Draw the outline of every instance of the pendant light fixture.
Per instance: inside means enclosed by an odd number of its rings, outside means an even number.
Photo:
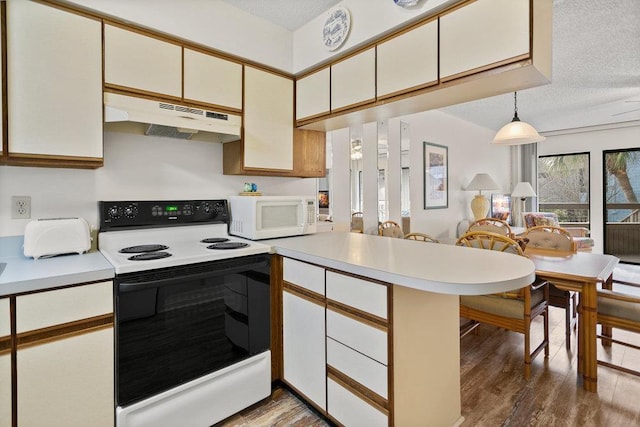
[[[493,144],[502,145],[520,145],[541,142],[545,140],[546,138],[538,133],[534,127],[527,123],[519,120],[517,106],[517,92],[514,92],[514,116],[511,122],[502,127],[498,132],[492,142]]]

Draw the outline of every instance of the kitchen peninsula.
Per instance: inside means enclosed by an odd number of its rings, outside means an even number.
[[[460,396],[459,295],[483,294],[506,291],[526,286],[533,282],[535,275],[534,264],[526,258],[503,253],[360,234],[334,232],[271,241],[276,254],[272,269],[273,313],[283,313],[274,321],[272,341],[273,360],[282,362],[274,367],[274,378],[281,379],[329,418],[344,425],[363,422],[367,425],[458,425],[462,422]]]

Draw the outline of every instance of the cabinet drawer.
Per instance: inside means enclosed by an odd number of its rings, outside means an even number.
[[[327,336],[385,365],[387,365],[387,334],[386,332],[341,314],[331,309],[327,309],[326,318],[327,326]]]
[[[338,370],[369,389],[386,399],[388,398],[388,382],[387,367],[380,363],[338,342],[331,338],[327,338],[327,364]]]
[[[326,275],[326,298],[342,303],[384,319],[388,319],[387,308],[387,286],[352,277],[328,271]]]
[[[285,281],[304,288],[324,296],[325,294],[325,270],[322,268],[288,258],[283,258],[283,277]]]
[[[343,387],[332,379],[328,377],[327,384],[327,407],[328,413],[346,427],[358,426],[375,427],[379,427],[388,426],[388,416],[370,404]]]
[[[16,320],[18,333],[84,319],[113,312],[112,281],[31,294],[17,297],[16,302]]]

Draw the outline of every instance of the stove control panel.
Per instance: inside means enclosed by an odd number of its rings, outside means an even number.
[[[153,227],[164,227],[174,225],[186,225],[198,223],[230,223],[229,211],[226,199],[216,200],[140,201],[99,201],[100,231],[119,229]]]

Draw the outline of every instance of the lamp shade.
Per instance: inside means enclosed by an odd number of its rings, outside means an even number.
[[[500,145],[517,145],[541,142],[547,139],[543,136],[542,136],[528,123],[517,120],[509,123],[501,128],[496,135],[492,143]]]
[[[529,182],[519,182],[512,191],[511,196],[519,198],[536,197],[535,191]]]
[[[520,121],[518,116],[517,101],[517,92],[514,92],[514,116],[511,122],[502,127],[495,136],[492,142],[493,144],[502,145],[517,145],[535,143],[544,141],[546,138],[540,135],[533,126],[525,122]]]
[[[496,190],[500,188],[499,186],[493,179],[489,174],[483,173],[479,173],[474,176],[471,182],[467,185],[466,190],[468,191]]]

